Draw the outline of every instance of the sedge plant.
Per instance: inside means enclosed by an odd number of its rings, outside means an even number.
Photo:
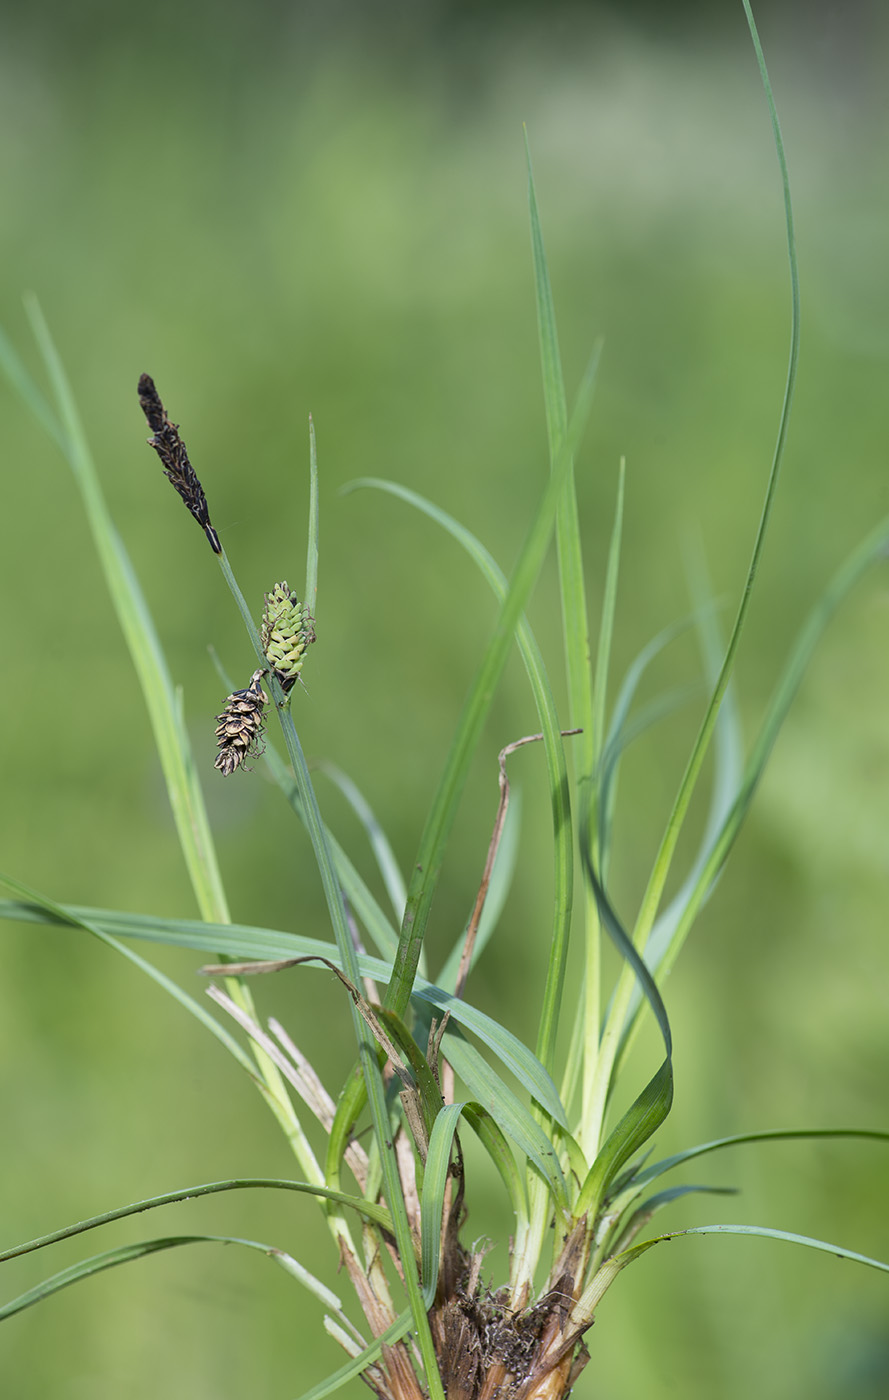
[[[233,924],[184,717],[144,595],[108,511],[65,372],[35,300],[27,307],[52,391],[46,398],[7,341],[0,342],[5,372],[65,456],[76,478],[104,574],[145,697],[200,920],[158,918],[60,903],[5,874],[4,918],[73,927],[91,934],[154,979],[222,1044],[263,1095],[296,1157],[295,1179],[248,1178],[200,1183],[134,1203],[3,1251],[1,1261],[183,1199],[257,1187],[300,1194],[322,1213],[331,1238],[331,1264],[344,1268],[365,1321],[357,1328],[332,1289],[274,1243],[209,1235],[161,1235],[93,1255],[0,1307],[4,1319],[98,1272],[168,1249],[214,1240],[264,1252],[323,1304],[326,1330],[346,1359],[301,1399],[319,1400],[359,1376],[381,1400],[556,1400],[568,1394],[589,1359],[586,1340],[600,1300],[625,1267],[674,1234],[648,1232],[653,1215],[687,1192],[705,1190],[672,1180],[685,1163],[738,1143],[809,1135],[889,1139],[889,1133],[849,1129],[747,1133],[651,1160],[651,1140],[670,1112],[673,1095],[672,1037],[663,983],[732,849],[808,660],[831,617],[863,574],[889,551],[889,520],[879,524],[829,583],[798,637],[754,745],[739,764],[728,689],[767,533],[786,438],[798,356],[799,298],[788,175],[771,91],[749,4],[743,0],[771,114],[784,191],[792,303],[790,358],[782,413],[750,564],[727,643],[721,647],[706,606],[697,615],[710,664],[709,695],[633,924],[622,923],[608,893],[616,781],[626,747],[671,701],[640,708],[634,701],[644,668],[672,632],[642,652],[608,710],[610,654],[617,596],[623,508],[622,467],[597,629],[589,623],[573,462],[589,416],[599,356],[596,347],[570,413],[561,369],[554,310],[529,158],[530,217],[550,469],[516,565],[508,577],[467,528],[406,487],[370,478],[354,484],[395,495],[453,536],[500,602],[498,620],[465,701],[406,883],[369,806],[344,774],[329,770],[362,821],[393,913],[386,911],[323,819],[294,719],[316,632],[319,523],[315,439],[312,431],[305,587],[270,580],[260,625],[242,594],[181,436],[149,375],[139,379],[139,400],[165,473],[199,525],[241,614],[257,663],[216,716],[218,780],[243,781],[251,765],[263,762],[301,826],[317,866],[330,920],[326,938]],[[533,1046],[472,1005],[471,971],[495,931],[517,833],[509,818],[509,754],[530,741],[541,745],[551,803],[554,888],[548,962]],[[501,673],[515,644],[524,664],[539,718],[539,732],[505,741],[500,758],[500,799],[473,914],[447,960],[430,975],[423,940],[460,800]],[[332,1095],[286,1026],[260,1018],[252,994],[258,974],[335,972],[355,1049],[353,1070]],[[508,1275],[486,1277],[483,1245],[467,1243],[464,1226],[474,1191],[461,1143],[474,1135],[498,1174],[514,1220]],[[562,716],[525,609],[555,536],[568,704]],[[691,804],[711,752],[716,774],[706,832],[677,895],[665,906],[664,893]],[[144,941],[194,949],[203,959],[210,1000],[186,992],[133,949]],[[650,1077],[620,1117],[612,1109],[638,1030],[647,1019],[655,1025],[663,1050]],[[758,1234],[825,1251],[889,1272],[889,1265],[826,1242],[770,1229],[720,1222],[677,1232]],[[623,967],[612,988],[603,987],[603,952],[614,944]],[[569,935],[582,940],[583,976],[566,979]],[[318,1156],[305,1125],[310,1117],[322,1128],[327,1150]],[[566,1021],[574,1027],[566,1055],[556,1034]],[[284,752],[264,732],[275,714]]]

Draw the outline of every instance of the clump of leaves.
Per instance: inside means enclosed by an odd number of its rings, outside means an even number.
[[[316,1197],[367,1322],[357,1331],[334,1294],[284,1251],[254,1240],[236,1242],[268,1254],[323,1302],[327,1330],[347,1354],[347,1362],[302,1399],[317,1400],[359,1375],[382,1400],[556,1400],[568,1392],[588,1359],[584,1340],[601,1298],[621,1271],[671,1234],[640,1237],[656,1212],[696,1185],[659,1188],[660,1179],[695,1158],[739,1142],[807,1136],[889,1137],[867,1131],[762,1132],[709,1142],[652,1163],[646,1148],[670,1111],[673,1093],[672,1036],[660,988],[732,848],[809,657],[830,617],[863,573],[889,550],[889,521],[878,525],[823,592],[788,661],[756,743],[738,768],[726,694],[762,551],[785,441],[798,355],[798,288],[789,189],[777,119],[752,17],[744,0],[772,115],[785,196],[793,310],[789,371],[777,442],[751,561],[730,637],[720,656],[711,619],[700,622],[713,662],[709,699],[632,929],[625,928],[608,898],[607,876],[616,778],[623,752],[644,718],[631,710],[642,672],[666,635],[646,650],[631,669],[605,722],[623,507],[622,471],[592,674],[573,463],[590,408],[599,351],[593,354],[572,414],[568,413],[538,211],[529,167],[531,223],[551,472],[510,579],[466,528],[402,486],[364,480],[423,511],[457,539],[501,602],[499,619],[463,709],[405,888],[389,846],[359,794],[339,776],[370,837],[395,917],[387,916],[323,821],[293,719],[290,693],[314,636],[318,549],[317,466],[311,434],[308,562],[303,604],[285,582],[273,585],[259,632],[210,519],[203,487],[148,375],[138,389],[166,474],[205,533],[243,617],[259,666],[246,690],[233,692],[219,720],[217,768],[232,773],[256,746],[269,688],[288,758],[269,745],[264,760],[307,831],[326,896],[333,942],[232,926],[183,718],[143,596],[107,511],[66,378],[36,303],[29,310],[54,393],[48,403],[6,341],[0,344],[6,371],[62,448],[79,483],[102,564],[148,703],[178,831],[204,923],[166,921],[109,911],[75,912],[3,875],[12,897],[0,907],[3,917],[82,927],[143,968],[219,1039],[258,1085],[296,1153],[302,1180],[247,1179],[202,1184],[127,1206],[5,1252],[8,1259],[136,1212],[231,1189],[270,1187]],[[471,1004],[464,996],[472,968],[492,933],[507,877],[508,752],[532,739],[541,743],[551,795],[555,886],[548,970],[533,1049]],[[513,640],[520,650],[538,711],[540,732],[506,745],[500,759],[501,796],[475,909],[462,939],[431,982],[422,969],[424,935],[459,798]],[[355,1069],[334,1099],[283,1025],[259,1022],[246,978],[314,964],[332,968],[343,984],[356,1047]],[[499,1174],[516,1222],[508,1276],[495,1285],[482,1278],[483,1250],[465,1245],[461,1232],[471,1191],[460,1134],[474,1133]],[[562,728],[543,661],[524,611],[555,532],[557,544],[571,731]],[[211,1001],[242,1030],[250,1050],[219,1019],[131,950],[126,940],[145,937],[214,954]],[[714,738],[718,773],[707,831],[680,893],[666,910],[662,898],[689,806]],[[88,1258],[0,1308],[6,1317],[95,1272],[165,1249],[219,1236],[157,1237]],[[660,1031],[664,1058],[618,1122],[609,1120],[609,1106],[641,1021],[650,1014]],[[764,1228],[719,1223],[683,1231],[759,1234],[807,1245],[889,1271],[889,1266],[831,1244]],[[566,957],[575,892],[582,906],[585,965],[579,985],[566,987]],[[606,1012],[600,1012],[600,963],[605,938],[614,942],[624,962]],[[327,1134],[326,1160],[318,1161],[301,1124],[307,1110]],[[565,1063],[557,1061],[556,1029],[567,1014],[577,1027]],[[575,779],[571,783],[564,739],[569,732]]]

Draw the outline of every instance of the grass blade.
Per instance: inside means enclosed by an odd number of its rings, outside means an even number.
[[[775,1129],[738,1134],[710,1141],[685,1150],[646,1167],[634,1175],[630,1184],[634,1191],[643,1189],[645,1185],[678,1166],[724,1148],[748,1144],[754,1142],[789,1141],[795,1140],[808,1141],[828,1139],[861,1139],[889,1143],[889,1131],[862,1129]]]
[[[157,917],[63,905],[27,899],[0,903],[0,917],[66,927],[95,923],[102,933],[189,948],[211,955],[222,949],[228,957],[258,960],[315,957],[328,960],[341,968],[338,951],[334,944],[299,935],[244,925],[209,925],[199,921],[161,919]],[[567,1120],[554,1083],[534,1055],[519,1039],[493,1019],[454,994],[417,977],[413,995],[451,1017],[487,1044],[551,1117],[565,1126]],[[362,953],[358,959],[359,976],[385,982],[391,964]],[[10,886],[28,894],[26,888],[10,880]]]
[[[799,357],[799,278],[789,180],[780,127],[765,63],[748,0],[743,0],[766,96],[780,168],[784,203],[791,300],[790,342],[787,377],[773,456],[751,558],[720,672],[682,778],[643,898],[632,938],[637,947],[645,947],[654,924],[676,847],[716,724],[720,706],[729,683],[761,559],[785,449]],[[597,1122],[603,1121],[610,1086],[634,985],[633,977],[626,969],[622,974],[610,1009],[597,1068],[593,1110]]]
[[[694,888],[686,894],[684,906],[659,965],[659,975],[666,976],[673,964],[693,922],[710,891],[740,831],[754,797],[776,739],[798,690],[815,649],[835,612],[870,567],[889,556],[889,522],[887,518],[856,549],[840,569],[811,612],[798,638],[772,699],[758,737],[747,762],[738,794],[698,871]]]
[[[769,110],[782,181],[791,297],[791,319],[788,369],[774,452],[763,505],[741,598],[721,669],[684,774],[641,907],[635,939],[637,943],[647,940],[661,898],[674,851],[713,732],[721,703],[730,679],[762,555],[786,444],[799,358],[800,324],[798,267],[789,179],[779,121],[760,43],[748,0],[742,0],[754,45]]]
[[[456,1032],[446,1031],[443,1041],[444,1052],[448,1061],[481,1106],[488,1111],[506,1135],[526,1156],[547,1183],[554,1200],[564,1209],[567,1199],[567,1187],[552,1142],[538,1121],[467,1041]]]
[[[561,947],[570,921],[573,879],[573,844],[566,764],[559,720],[541,651],[525,617],[521,615],[515,627],[516,642],[526,670],[539,716],[551,795],[554,841],[554,892],[553,947]],[[436,522],[460,544],[474,561],[496,596],[503,601],[509,593],[508,580],[491,555],[470,531],[441,509],[411,490],[379,478],[362,478],[350,484],[349,489],[369,488],[384,491],[404,501]]]
[[[444,851],[473,756],[520,619],[548,548],[558,503],[571,466],[571,457],[588,419],[596,364],[592,361],[581,391],[564,446],[553,470],[521,552],[496,627],[460,717],[445,767],[422,835],[410,887],[398,955],[386,995],[386,1005],[402,1014],[409,998],[444,855]],[[552,1003],[553,995],[549,990],[546,1000]]]
[[[815,1238],[762,1226],[729,1224],[715,1224],[688,1228],[672,1237],[677,1238],[683,1235],[706,1234],[726,1234],[756,1236],[796,1244],[819,1251],[825,1252],[841,1259],[847,1259],[889,1273],[889,1262],[882,1261]]]
[[[109,1211],[0,1252],[0,1263],[16,1258],[107,1224],[160,1207],[229,1191],[249,1189],[267,1189],[292,1191],[338,1202],[354,1210],[360,1215],[387,1230],[392,1228],[390,1213],[383,1206],[311,1183],[297,1182],[274,1178],[234,1178],[228,1180],[201,1184],[156,1196]]]
[[[42,1301],[66,1287],[110,1268],[172,1248],[197,1243],[237,1244],[273,1256],[281,1253],[275,1247],[243,1238],[214,1235],[184,1235],[143,1241],[119,1247],[78,1263],[52,1276],[0,1308],[0,1322]]]
[[[391,1326],[359,1354],[353,1358],[337,1371],[302,1395],[298,1400],[323,1400],[350,1381],[358,1377],[375,1361],[380,1357],[384,1347],[393,1346],[411,1329],[412,1319],[409,1311],[405,1311]]]
[[[430,1137],[424,1173],[421,1203],[421,1247],[423,1291],[427,1306],[432,1308],[438,1283],[443,1216],[453,1140],[465,1105],[460,1102],[444,1106],[437,1115]]]
[[[30,321],[52,385],[63,436],[63,450],[77,482],[106,582],[145,698],[181,846],[199,907],[204,917],[221,923],[228,920],[228,908],[198,777],[160,642],[128,555],[112,521],[63,366],[36,299],[29,297],[26,303]]]
[[[482,1144],[501,1177],[509,1196],[511,1208],[518,1228],[527,1220],[528,1202],[524,1179],[517,1167],[515,1158],[506,1136],[491,1114],[478,1103],[470,1102],[463,1105],[463,1116]]]
[[[15,893],[23,900],[43,910],[54,922],[83,929],[130,961],[160,986],[220,1041],[252,1078],[256,1080],[256,1066],[239,1044],[209,1013],[203,1005],[192,998],[161,972],[115,939],[89,917],[81,917],[0,871],[0,884]]]
[[[335,765],[326,761],[321,761],[314,765],[317,771],[323,772],[341,792],[361,824],[372,851],[399,926],[403,918],[406,899],[406,888],[392,848],[370,805],[352,779]]]

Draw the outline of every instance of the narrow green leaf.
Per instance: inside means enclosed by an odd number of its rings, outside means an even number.
[[[385,1195],[392,1215],[396,1245],[403,1267],[403,1276],[417,1341],[427,1378],[430,1400],[444,1400],[430,1329],[412,1253],[413,1242],[395,1157],[378,1050],[355,1002],[350,999],[349,1010],[364,1087],[350,1076],[337,1108],[329,1140],[327,1162],[336,1182],[342,1157],[332,1155],[332,1143],[343,1151],[363,1102],[368,1102],[383,1173]],[[330,843],[293,718],[290,703],[273,671],[265,678],[275,706],[296,783],[300,807],[318,869],[338,952],[336,962],[353,987],[359,982],[358,958],[352,939],[347,912]],[[253,619],[224,551],[218,556],[223,574],[242,616],[248,635],[263,665],[265,658]]]
[[[566,1115],[553,1082],[537,1058],[511,1031],[454,995],[417,979],[415,983],[414,994],[415,999],[429,1001],[440,1011],[449,1011],[453,1019],[470,1031],[491,1049],[504,1066],[510,1070],[531,1095],[557,1123],[567,1128]]]
[[[677,1233],[672,1237],[677,1238],[682,1235],[705,1234],[728,1234],[756,1236],[796,1244],[819,1251],[831,1254],[841,1259],[847,1259],[889,1273],[889,1262],[879,1260],[818,1239],[776,1229],[751,1225],[721,1224],[715,1224],[688,1228]]]
[[[340,1192],[332,1191],[316,1184],[272,1178],[235,1178],[223,1181],[200,1184],[139,1201],[101,1214],[0,1252],[0,1263],[21,1256],[112,1222],[156,1208],[223,1192],[248,1189],[266,1189],[292,1191],[334,1201],[355,1210],[358,1214],[387,1231],[392,1229],[391,1217],[386,1207]]]
[[[0,1308],[0,1322],[43,1300],[64,1288],[110,1268],[168,1249],[190,1244],[203,1243],[237,1244],[273,1256],[280,1252],[273,1246],[242,1238],[213,1235],[188,1235],[147,1240],[116,1248],[76,1264],[52,1276]]]
[[[669,1114],[673,1096],[673,1076],[671,1061],[667,1058],[616,1126],[601,1149],[582,1187],[575,1211],[578,1216],[587,1212],[594,1218],[610,1183],[628,1160],[647,1142]]]
[[[349,1381],[358,1377],[374,1362],[380,1357],[384,1346],[393,1346],[411,1329],[412,1319],[409,1311],[404,1311],[387,1330],[356,1357],[301,1396],[298,1400],[322,1400],[339,1389]]]
[[[445,1193],[451,1157],[451,1146],[465,1105],[460,1102],[441,1107],[431,1132],[421,1194],[421,1248],[423,1293],[428,1308],[433,1306],[438,1282],[441,1238]]]
[[[424,1054],[419,1048],[409,1030],[395,1013],[382,1009],[375,1009],[380,1022],[401,1052],[411,1069],[426,1135],[426,1142],[430,1139],[436,1120],[443,1110],[442,1095],[434,1074]]]
[[[609,1258],[598,1270],[572,1309],[563,1329],[567,1336],[580,1335],[592,1324],[597,1306],[604,1294],[622,1269],[658,1244],[693,1234],[742,1234],[771,1238],[812,1248],[889,1272],[889,1264],[816,1239],[758,1226],[708,1225],[665,1234],[643,1242]]]
[[[759,735],[745,767],[743,779],[736,798],[698,871],[694,888],[687,893],[686,901],[660,965],[660,974],[665,977],[675,961],[693,922],[710,891],[739,833],[751,805],[778,734],[799,688],[815,648],[839,606],[871,566],[889,556],[889,519],[886,519],[859,545],[839,570],[811,612],[799,636],[771,701]]]
[[[38,896],[34,901],[0,901],[0,917],[30,923],[43,923],[68,927],[94,923],[103,933],[192,949],[208,954],[222,953],[231,958],[270,959],[302,956],[326,959],[342,968],[336,946],[318,939],[245,925],[218,925],[189,920],[177,920],[76,906],[42,904]],[[494,1052],[552,1118],[565,1127],[568,1123],[554,1083],[534,1055],[514,1034],[475,1007],[447,991],[417,978],[413,996],[430,1004],[442,1012],[449,1011],[453,1020],[465,1026]],[[382,960],[363,954],[358,957],[359,976],[384,982],[391,966]],[[10,881],[11,886],[25,892],[25,887]]]
[[[835,1139],[860,1139],[889,1143],[889,1131],[862,1129],[797,1129],[785,1130],[775,1129],[733,1135],[700,1144],[652,1164],[635,1173],[628,1184],[635,1192],[665,1173],[689,1161],[725,1148],[756,1142]]]
[[[661,1030],[667,1058],[616,1126],[597,1155],[579,1197],[577,1213],[589,1212],[594,1219],[606,1189],[620,1169],[652,1135],[669,1114],[673,1099],[672,1036],[665,1006],[653,979],[644,962],[621,925],[596,872],[591,853],[588,823],[585,818],[581,849],[586,875],[593,889],[600,918],[616,947],[633,972]]]
[[[605,734],[605,717],[612,642],[616,612],[623,523],[625,482],[625,460],[621,458],[614,520],[612,527],[603,593],[592,699],[594,752],[597,756],[597,765]]]
[[[386,997],[386,1005],[402,1015],[411,994],[422,944],[447,842],[471,762],[488,713],[520,619],[546,554],[560,497],[570,471],[572,455],[588,419],[596,363],[592,363],[584,382],[563,448],[555,465],[519,557],[496,627],[461,714],[436,795],[431,806],[414,865],[398,953]],[[553,1001],[551,988],[544,997],[547,1007]]]
[[[732,673],[763,551],[785,449],[799,357],[799,280],[789,179],[780,127],[766,67],[748,0],[743,0],[769,110],[781,175],[784,203],[791,300],[790,344],[787,375],[775,446],[762,509],[750,561],[737,612],[718,678],[682,778],[641,905],[633,941],[640,947],[646,944],[660,904],[672,860],[715,727],[720,707]],[[632,980],[625,974],[612,1006],[611,1015],[621,1027],[624,1023],[628,1002],[632,992]],[[610,1056],[617,1053],[618,1037],[609,1038]],[[611,1080],[611,1066],[603,1062],[600,1072]]]
[[[519,1171],[508,1139],[492,1115],[478,1103],[470,1102],[463,1106],[463,1116],[482,1144],[499,1173],[508,1193],[512,1212],[518,1228],[527,1218],[528,1208],[527,1192],[524,1179]]]
[[[643,1242],[608,1259],[597,1272],[571,1311],[565,1330],[569,1335],[576,1331],[581,1332],[591,1325],[596,1308],[604,1293],[621,1270],[648,1250],[661,1243],[689,1235],[720,1234],[746,1235],[777,1240],[832,1254],[841,1259],[846,1259],[889,1273],[889,1263],[813,1238],[770,1228],[751,1225],[716,1224],[695,1227],[665,1234]]]
[[[613,1237],[604,1241],[600,1252],[605,1256],[622,1252],[648,1223],[658,1210],[678,1199],[690,1194],[705,1194],[732,1195],[737,1194],[736,1188],[691,1184],[667,1189],[646,1199],[638,1207],[616,1231]]]
[[[106,932],[90,918],[79,916],[0,871],[0,884],[18,895],[20,899],[40,908],[55,921],[65,925],[83,928],[136,966],[162,988],[213,1034],[255,1081],[257,1077],[256,1066],[237,1041],[210,1014],[204,1006],[192,998],[161,972]]]
[[[581,851],[586,875],[593,889],[601,920],[617,949],[633,973],[654,1015],[662,1034],[668,1061],[672,1054],[672,1037],[666,1009],[659,991],[642,957],[629,938],[612,906],[594,865],[591,853],[589,827],[585,820],[582,835]]]
[[[458,1032],[447,1030],[443,1039],[444,1055],[479,1104],[490,1113],[509,1140],[516,1144],[541,1175],[560,1209],[567,1209],[567,1188],[552,1140],[534,1117],[472,1046]]]
[[[19,395],[43,429],[62,451],[66,454],[68,444],[63,430],[54,412],[33,379],[5,332],[0,329],[0,367],[13,388]]]
[[[335,765],[324,760],[314,765],[317,771],[323,772],[341,792],[361,824],[372,851],[398,923],[402,921],[406,900],[406,887],[391,845],[368,802],[352,779]]]
[[[64,438],[63,449],[80,491],[97,554],[145,698],[181,846],[199,907],[206,918],[226,923],[228,910],[204,802],[186,731],[181,724],[175,694],[154,624],[128,555],[111,519],[72,393],[59,356],[35,297],[27,298],[27,311],[51,382]]]
[[[564,955],[573,901],[573,837],[566,764],[559,720],[541,652],[526,619],[520,616],[515,627],[516,642],[528,676],[540,720],[551,795],[554,842],[554,900],[553,929],[549,967],[550,974],[544,994],[543,1024],[552,1026],[555,1005],[560,1001],[564,966]],[[456,539],[477,565],[497,597],[505,601],[509,591],[508,581],[490,554],[468,530],[441,509],[406,488],[375,478],[363,478],[351,484],[350,489],[365,487],[382,490],[403,500],[432,519]],[[578,404],[590,394],[597,361],[593,360]]]
[[[712,847],[732,807],[742,781],[744,758],[740,720],[732,682],[727,689],[719,714],[714,734],[714,754],[712,788],[709,810],[697,852],[688,874],[676,895],[655,921],[645,951],[646,963],[653,972],[657,971],[670,946],[686,907],[692,898]],[[715,685],[723,647],[703,563],[699,562],[694,571],[692,587],[697,628],[708,684]],[[621,1053],[617,1067],[629,1049],[629,1044]]]

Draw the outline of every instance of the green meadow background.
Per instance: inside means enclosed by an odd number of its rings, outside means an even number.
[[[141,579],[185,702],[235,920],[329,936],[307,840],[259,766],[224,783],[213,770],[214,718],[225,696],[207,649],[245,686],[255,662],[210,549],[160,474],[135,397],[138,373],[149,371],[183,433],[240,583],[257,610],[274,581],[304,579],[309,413],[316,425],[322,484],[318,637],[293,704],[306,753],[335,761],[359,783],[408,869],[459,709],[496,614],[491,597],[455,545],[398,501],[340,488],[358,475],[385,475],[431,497],[467,523],[509,569],[547,476],[521,128],[529,130],[569,387],[576,386],[596,335],[605,341],[594,415],[577,467],[592,615],[599,605],[620,455],[627,456],[626,528],[612,687],[649,638],[689,610],[688,563],[703,554],[726,628],[744,575],[774,440],[788,352],[789,297],[779,181],[766,110],[740,3],[678,6],[237,3],[25,5],[0,5],[0,320],[38,374],[20,294],[36,291],[71,376],[112,511]],[[774,1127],[889,1126],[889,574],[874,572],[844,607],[811,667],[735,855],[665,990],[676,1040],[676,1109],[657,1140],[659,1154],[734,1132]],[[785,473],[736,681],[745,734],[751,741],[795,632],[834,568],[889,505],[888,17],[880,4],[760,4],[758,9],[791,165],[803,292],[803,351]],[[145,714],[67,466],[4,384],[0,524],[0,867],[58,900],[196,917]],[[6,924],[0,928],[0,1245],[5,1246],[135,1199],[231,1175],[295,1175],[282,1138],[249,1082],[186,1014],[85,934]],[[580,1399],[875,1400],[889,1391],[889,1281],[878,1272],[767,1241],[690,1237],[648,1254],[604,1299]],[[223,1399],[292,1400],[341,1362],[315,1300],[260,1255],[203,1245],[107,1272],[0,1327],[0,1385],[10,1400]],[[780,1227],[888,1258],[885,1147],[826,1143],[745,1147],[712,1157],[683,1179],[740,1187],[737,1198],[691,1196],[662,1217],[665,1226],[729,1220]],[[532,1039],[547,942],[551,881],[542,757],[525,749],[510,769],[523,807],[521,862],[499,932],[469,984],[471,999]],[[168,1209],[2,1267],[2,1300],[88,1253],[151,1235],[194,1231],[245,1235],[287,1248],[348,1298],[316,1207],[300,1197],[240,1193]],[[622,782],[612,889],[617,907],[631,920],[702,705],[696,646],[687,636],[658,659],[643,698],[691,683],[687,703],[629,753]],[[428,938],[432,969],[444,958],[472,906],[497,801],[496,751],[536,726],[522,668],[510,665],[455,830]],[[327,972],[300,968],[256,989],[336,1090],[353,1059],[342,989]],[[509,1226],[499,1189],[476,1169],[466,1238],[491,1237],[490,1276],[503,1277]],[[563,696],[553,570],[542,576],[530,614]],[[321,809],[369,879],[375,877],[361,832],[337,791],[319,774]],[[197,958],[146,950],[197,995]],[[657,1062],[653,1036],[631,1067],[638,1088]]]

